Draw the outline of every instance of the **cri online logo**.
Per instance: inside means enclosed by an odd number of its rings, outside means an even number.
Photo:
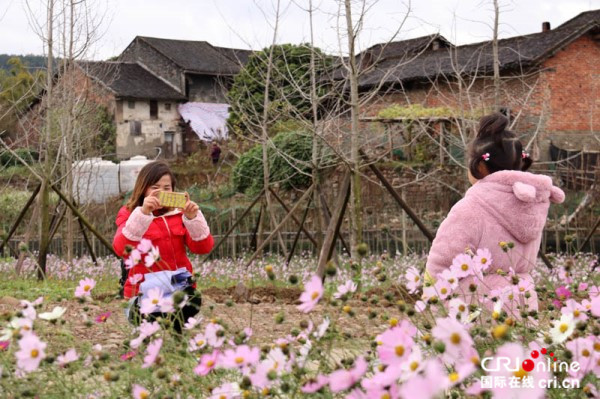
[[[543,348],[538,352],[537,350],[533,350],[530,354],[531,359],[526,359],[521,362],[520,359],[513,359],[501,356],[497,357],[487,357],[482,359],[481,363],[482,369],[489,372],[492,371],[498,371],[503,369],[510,372],[517,372],[522,369],[524,371],[528,373],[535,369],[538,371],[564,371],[566,372],[571,370],[576,372],[580,370],[580,366],[578,362],[573,362],[569,363],[565,362],[558,362],[553,352],[548,352],[547,348]],[[547,362],[540,361],[541,359],[536,362],[532,359],[538,359],[541,355],[547,355]]]
[[[536,367],[534,363],[531,359],[527,359],[522,362],[522,367],[524,371],[529,372],[534,371],[532,370]],[[548,354],[551,359],[555,362],[557,361],[557,357],[555,357],[553,352],[548,353],[546,348],[542,348],[540,353],[544,355]],[[537,350],[533,350],[530,354],[530,355],[533,359],[537,359],[540,355],[540,354]]]

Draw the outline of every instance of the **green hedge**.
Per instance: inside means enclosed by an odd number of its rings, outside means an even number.
[[[20,148],[15,150],[15,153],[24,160],[30,165],[39,160],[39,153],[31,149],[25,148]],[[20,165],[23,164],[11,153],[7,151],[0,154],[0,164],[5,167]]]
[[[312,172],[310,165],[312,153],[312,136],[296,131],[278,133],[272,140],[276,149],[268,147],[268,154],[271,177],[271,182],[277,183],[282,189],[305,188],[310,185]],[[254,194],[260,191],[263,186],[262,146],[260,144],[253,147],[239,158],[233,169],[232,180],[235,190],[243,193]]]

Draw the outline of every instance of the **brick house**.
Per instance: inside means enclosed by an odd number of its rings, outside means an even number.
[[[580,165],[587,170],[597,167],[600,150],[600,46],[600,9],[582,13],[554,29],[547,22],[543,23],[542,32],[499,40],[498,47],[501,78],[500,108],[514,121],[513,129],[531,140],[531,149],[536,159],[543,160],[556,159],[557,154],[593,154],[582,159]],[[359,55],[359,62],[362,72],[359,82],[359,89],[364,92],[376,90],[379,95],[364,109],[363,120],[376,117],[379,111],[393,104],[421,104],[427,107],[445,107],[489,112],[494,106],[492,41],[456,46],[437,34],[420,38],[374,46]]]

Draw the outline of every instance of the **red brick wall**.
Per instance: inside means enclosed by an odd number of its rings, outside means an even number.
[[[600,132],[600,44],[588,35],[584,35],[550,58],[543,64],[543,68],[550,68],[543,75],[547,83],[549,92],[549,104],[550,112],[546,125],[547,133],[581,134],[588,132]]]

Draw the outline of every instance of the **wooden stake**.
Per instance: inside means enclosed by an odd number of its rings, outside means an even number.
[[[298,225],[305,234],[310,241],[317,247],[318,247],[318,243],[317,242],[314,238],[304,227],[304,223],[301,223],[293,214],[291,217],[294,222]],[[269,190],[276,200],[284,209],[288,214],[290,210],[285,203],[284,203],[280,197],[276,194],[272,188],[269,188]]]
[[[26,203],[11,228],[9,232],[5,238],[0,245],[0,252],[1,254],[5,246],[9,241],[22,221],[26,213],[35,200],[41,188],[41,183],[35,189],[31,196]]]
[[[96,264],[97,266],[97,259],[91,244],[88,237],[81,219],[77,218],[78,223],[80,227],[82,234],[84,238],[84,241],[92,259],[95,265]]]
[[[73,212],[80,220],[87,229],[98,238],[103,245],[113,254],[117,257],[121,259],[121,256],[117,255],[109,242],[93,227],[81,213],[56,186],[52,185],[52,189],[57,193],[60,198]]]
[[[599,217],[590,231],[586,237],[584,241],[580,246],[578,250],[580,252],[582,251],[583,247],[585,247],[589,242],[600,225],[600,217]]]
[[[297,209],[304,200],[312,193],[314,187],[312,184],[309,188],[296,203],[292,208],[275,228],[267,238],[261,244],[256,250],[246,265],[247,269],[266,246],[281,229],[284,225],[291,217],[291,216]]]
[[[310,207],[312,200],[312,195],[309,199],[306,207],[301,221],[299,225],[298,231],[297,231],[290,251],[288,256],[286,260],[286,265],[289,265],[294,254],[300,235],[303,231],[307,232],[306,231],[303,227],[307,217]]]
[[[419,228],[426,237],[432,242],[434,238],[434,234],[426,227],[408,205],[400,196],[395,190],[378,168],[372,163],[364,152],[360,149],[360,154],[369,167],[378,178],[387,190],[392,196],[398,204],[408,215]]]
[[[247,215],[261,198],[264,193],[263,189],[259,194],[248,207],[239,218],[235,222],[213,248],[211,252],[216,251],[226,240],[229,236]],[[203,260],[202,262],[206,261],[210,255],[209,253]]]
[[[335,240],[343,219],[349,198],[351,175],[350,171],[346,171],[337,199],[336,204],[325,234],[323,245],[320,252],[317,273],[320,277],[324,276],[326,265],[330,258],[334,248]]]

